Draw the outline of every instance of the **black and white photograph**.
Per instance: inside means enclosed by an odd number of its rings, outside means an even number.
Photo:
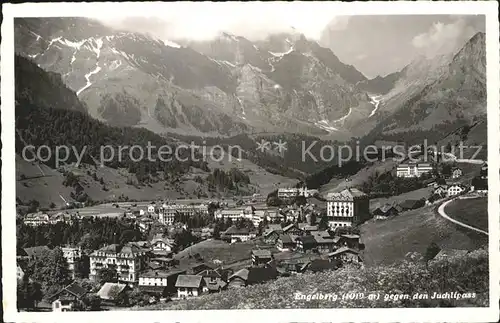
[[[499,318],[499,44],[498,4],[494,2],[400,2],[344,3],[312,2],[30,3],[5,5],[2,26],[2,263],[5,321],[165,321],[356,321],[497,322]]]

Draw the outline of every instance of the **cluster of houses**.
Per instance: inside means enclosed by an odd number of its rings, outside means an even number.
[[[305,217],[314,212],[319,213],[321,210],[321,204],[308,203],[300,206],[290,205],[278,208],[279,207],[258,206],[250,205],[231,208],[225,208],[217,209],[214,213],[214,218],[218,220],[226,220],[231,219],[232,222],[242,219],[250,220],[256,229],[261,222],[273,223],[294,222],[303,217]]]
[[[488,167],[486,163],[481,166],[480,175],[474,178],[470,185],[459,183],[439,184],[435,181],[431,181],[427,186],[433,188],[433,191],[427,199],[424,198],[415,200],[413,199],[406,200],[399,203],[386,203],[374,209],[371,213],[373,218],[380,220],[384,220],[390,217],[395,216],[404,211],[416,209],[426,205],[430,205],[447,198],[452,198],[464,194],[477,195],[481,196],[488,193]],[[452,178],[454,179],[463,176],[463,171],[456,167],[452,172]]]
[[[221,239],[233,243],[246,242],[259,236],[258,228],[264,221],[265,227],[261,233],[263,245],[251,251],[251,266],[228,268],[213,260],[205,262],[200,255],[190,255],[188,260],[175,256],[177,249],[174,241],[160,234],[148,241],[130,242],[124,245],[112,244],[89,253],[89,278],[98,281],[101,269],[115,269],[118,283],[106,282],[97,293],[101,300],[111,302],[120,294],[135,287],[153,299],[178,299],[196,297],[203,294],[219,292],[225,289],[243,287],[272,280],[280,276],[336,269],[346,264],[362,265],[360,236],[354,227],[371,218],[384,219],[404,211],[418,208],[445,198],[450,198],[469,191],[482,192],[487,191],[487,165],[482,165],[480,176],[474,179],[471,187],[459,184],[440,185],[434,182],[428,184],[434,188],[429,199],[409,200],[396,204],[384,204],[370,212],[370,200],[368,195],[357,189],[349,187],[340,192],[329,193],[323,198],[318,197],[317,191],[306,188],[278,188],[278,197],[288,201],[300,195],[307,198],[309,203],[302,205],[289,205],[282,208],[252,205],[232,207],[223,206],[212,212],[207,204],[150,203],[145,209],[131,208],[125,215],[136,220],[141,231],[150,233],[153,226],[172,227],[178,226],[179,219],[192,217],[196,215],[212,216],[216,220],[230,220],[234,223],[220,235]],[[54,295],[53,311],[71,310],[74,303],[88,292],[73,282]],[[78,213],[59,212],[53,215],[38,213],[27,215],[24,219],[25,224],[34,226],[79,220]],[[399,164],[396,171],[398,177],[419,177],[432,171],[432,165],[424,163]],[[67,246],[61,249],[74,278],[78,262],[82,261],[84,253],[79,247]],[[26,258],[35,257],[49,248],[43,247],[25,248],[20,255]],[[189,229],[194,234],[203,239],[212,238],[213,228]],[[253,223],[253,228],[235,225],[242,218]],[[457,168],[452,171],[452,178],[459,178],[464,174]],[[326,215],[327,224],[316,225],[322,214]],[[262,200],[260,195],[254,195],[249,201]],[[22,278],[22,268],[18,266],[18,278]]]
[[[51,214],[43,212],[39,212],[28,214],[22,219],[25,225],[36,227],[36,226],[53,224],[62,223],[72,223],[79,220],[81,218],[78,212],[72,213],[67,211],[59,212]]]
[[[319,193],[320,192],[316,189],[309,189],[306,187],[291,187],[287,188],[279,188],[277,192],[277,194],[278,198],[283,199],[290,199],[295,198],[300,196],[308,198],[308,197],[312,197]]]
[[[208,293],[215,293],[230,288],[238,288],[270,281],[280,276],[337,269],[345,263],[360,263],[359,251],[359,235],[351,234],[343,234],[326,231],[320,231],[314,226],[292,224],[283,228],[270,224],[265,233],[266,241],[274,241],[275,246],[286,246],[287,250],[294,250],[294,253],[272,252],[274,245],[252,250],[250,257],[251,265],[237,270],[226,268],[213,262],[204,262],[199,254],[192,255],[186,263],[173,257],[174,242],[170,239],[159,236],[150,241],[132,242],[122,245],[112,244],[90,253],[90,279],[99,280],[99,269],[112,268],[116,270],[118,282],[105,282],[95,294],[104,302],[112,304],[121,294],[135,288],[152,300],[193,298]],[[78,302],[89,292],[74,282],[51,296],[53,311],[68,311],[75,310]],[[83,254],[80,248],[64,247],[64,256],[73,269]],[[33,258],[50,249],[45,246],[25,249],[24,256]],[[295,237],[293,246],[284,243],[284,236]],[[22,268],[17,277],[22,280]],[[288,256],[280,260],[279,256],[284,254]]]
[[[271,223],[263,233],[263,238],[266,243],[273,245],[281,252],[294,252],[304,254],[313,254],[326,256],[331,260],[348,260],[358,263],[362,262],[359,256],[359,251],[361,246],[359,234],[355,234],[348,230],[344,230],[340,228],[320,230],[317,225],[311,225],[307,223],[293,223],[284,227]]]

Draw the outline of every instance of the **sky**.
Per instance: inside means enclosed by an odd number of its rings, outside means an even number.
[[[137,32],[148,33],[160,39],[173,41],[181,39],[196,40],[211,40],[224,31],[253,40],[262,40],[270,34],[296,31],[302,33],[309,39],[316,40],[323,46],[331,48],[341,61],[354,66],[369,78],[379,75],[383,76],[401,69],[418,56],[424,55],[430,58],[456,50],[460,47],[477,32],[485,29],[483,16],[421,15],[336,16],[333,2],[224,2],[224,10],[210,2],[176,2],[168,4],[158,15],[146,17],[108,18],[99,18],[102,22],[113,27]]]
[[[430,58],[458,51],[473,36],[480,31],[485,32],[485,23],[484,16],[432,15],[395,16],[351,16],[343,28],[327,28],[323,34],[320,43],[324,46],[331,48],[341,61],[353,65],[370,79],[378,75],[384,76],[390,73],[400,70],[413,60],[420,56]]]
[[[336,20],[334,8],[337,4],[325,2],[226,2],[221,5],[208,2],[177,2],[165,4],[165,8],[170,10],[161,10],[161,14],[149,17],[107,18],[101,18],[102,21],[114,26],[123,28],[148,31],[161,38],[172,40],[178,39],[203,40],[214,38],[222,32],[230,32],[250,39],[256,40],[273,33],[289,32],[294,28],[302,33],[307,37],[313,39],[319,39],[323,30],[332,20]],[[343,19],[339,19],[341,25]]]

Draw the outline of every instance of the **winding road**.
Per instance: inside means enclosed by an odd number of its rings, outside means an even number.
[[[450,203],[454,201],[455,201],[455,199],[451,199],[451,200],[446,201],[439,206],[437,210],[438,214],[447,220],[467,229],[487,235],[488,235],[488,232],[482,230],[463,223],[452,218],[445,213],[445,207]]]

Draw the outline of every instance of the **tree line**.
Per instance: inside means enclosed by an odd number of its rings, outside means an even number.
[[[45,245],[51,248],[68,245],[76,245],[80,246],[85,250],[95,250],[105,245],[116,243],[123,244],[133,241],[139,241],[143,239],[143,236],[137,225],[132,222],[123,219],[113,218],[84,217],[80,220],[69,223],[60,222],[55,224],[47,225],[42,225],[35,227],[26,225],[20,220],[17,225],[17,246],[23,248]]]

